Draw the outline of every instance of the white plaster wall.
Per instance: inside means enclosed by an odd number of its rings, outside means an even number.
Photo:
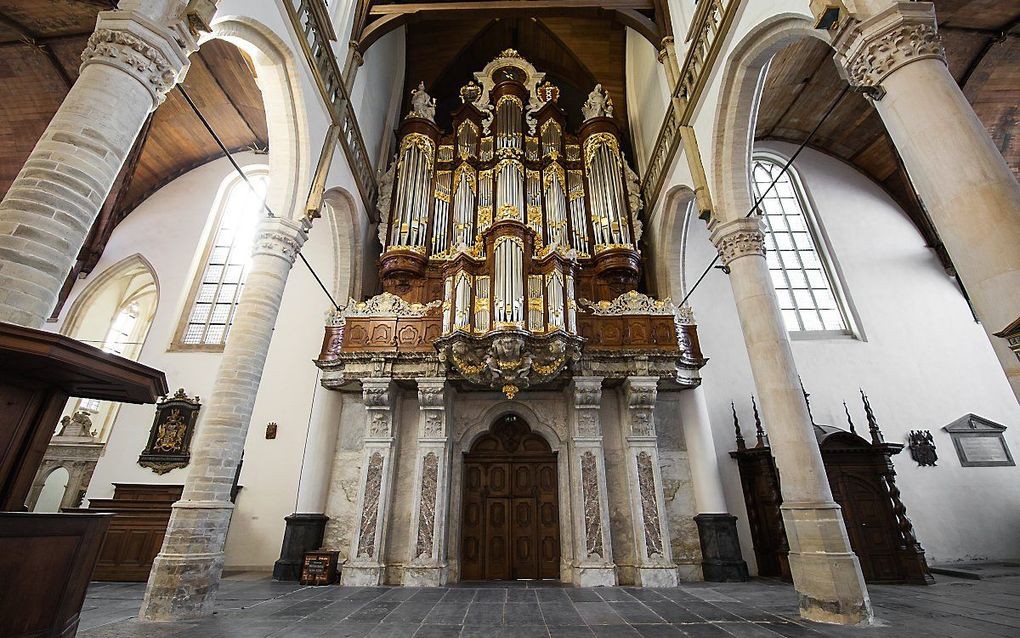
[[[954,281],[947,276],[908,218],[878,186],[840,161],[807,149],[796,163],[827,235],[868,339],[793,340],[794,352],[817,422],[847,427],[841,401],[847,400],[860,431],[867,431],[857,389],[865,388],[888,441],[905,443],[909,429],[931,429],[941,457],[936,468],[918,468],[906,451],[895,457],[902,497],[930,562],[986,557],[1000,558],[1020,555],[1020,540],[1015,531],[1020,522],[1020,468],[961,468],[950,438],[940,428],[970,411],[1008,426],[1006,438],[1015,457],[1020,450],[1020,411],[981,327],[976,324]],[[710,361],[702,372],[730,511],[739,517],[744,558],[754,564],[736,465],[727,454],[734,446],[730,401],[736,401],[746,437],[754,436],[749,395],[755,390],[727,276],[717,269],[706,278],[690,300],[697,314],[702,347]],[[688,278],[696,278],[715,255],[704,222],[692,220],[687,259]],[[791,145],[770,144],[761,146],[789,154]]]
[[[404,76],[405,56],[404,52],[405,30],[401,28],[389,33],[373,44],[365,54],[363,65],[357,73],[351,95],[351,99],[358,115],[359,123],[369,151],[378,168],[384,169],[390,157],[390,147],[393,138],[392,131],[396,126],[397,109],[400,103]]]
[[[657,61],[657,50],[642,36],[632,29],[627,29],[626,53],[627,99],[628,111],[630,115],[631,139],[639,173],[643,174],[663,120],[670,93],[663,65]]]

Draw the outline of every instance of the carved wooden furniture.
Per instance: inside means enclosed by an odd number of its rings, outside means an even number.
[[[482,436],[465,456],[462,549],[462,580],[558,579],[559,575],[560,557],[556,456],[542,437],[532,433],[524,420],[512,414],[493,424],[489,433]]]
[[[162,372],[84,344],[64,336],[0,322],[0,360],[4,369],[0,387],[0,510],[22,510],[58,420],[69,396],[137,403],[152,403],[168,389]],[[0,623],[13,623],[9,626],[0,626],[0,636],[73,636],[82,602],[108,521],[108,516],[68,514],[0,515],[0,591]]]
[[[90,507],[82,511],[94,513],[108,513],[113,515],[92,579],[100,581],[146,582],[152,563],[162,545],[171,513],[172,504],[181,498],[183,485],[145,485],[116,483],[114,496],[110,499],[90,499]]]
[[[851,546],[858,557],[866,581],[876,583],[928,584],[935,581],[928,570],[923,549],[916,539],[895,481],[895,471],[891,458],[902,450],[903,444],[885,442],[865,397],[871,441],[859,437],[853,429],[848,432],[832,426],[815,424],[814,429],[834,499],[841,507]],[[786,535],[780,509],[782,502],[780,477],[760,422],[756,422],[757,438],[755,447],[746,447],[735,417],[738,449],[729,453],[738,463],[751,532],[760,576],[768,576],[791,580]]]

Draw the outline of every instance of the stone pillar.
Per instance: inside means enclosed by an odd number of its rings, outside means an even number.
[[[150,0],[136,10],[100,12],[96,28],[82,54],[80,74],[0,204],[0,321],[40,329],[55,305],[62,286],[149,113],[159,105],[188,69],[188,56],[197,49],[196,37],[180,14],[186,3],[181,0]]]
[[[449,390],[445,378],[417,378],[419,406],[419,417],[412,516],[410,528],[409,551],[410,560],[403,570],[403,586],[437,587],[445,586],[448,576],[447,553],[447,534],[450,485],[450,451],[448,427],[451,402]]]
[[[574,377],[569,391],[573,396],[572,437],[570,443],[570,472],[571,476],[572,528],[574,532],[574,584],[582,587],[617,586],[617,570],[613,560],[604,451],[600,414],[603,377]]]
[[[140,613],[142,619],[164,621],[197,617],[212,613],[224,561],[224,546],[233,506],[230,497],[236,471],[241,458],[255,400],[289,272],[307,236],[308,223],[268,217],[260,223],[255,235],[252,259],[207,407],[203,411],[197,428],[190,469],[181,500],[175,503],[162,548],[153,563]]]
[[[299,579],[305,553],[321,548],[328,518],[325,513],[332,463],[336,447],[343,394],[324,388],[316,381],[308,431],[301,466],[295,511],[284,519],[286,526],[279,560],[274,564],[273,579],[294,581]]]
[[[624,396],[622,425],[626,450],[636,557],[636,566],[640,585],[646,587],[675,587],[678,583],[677,568],[673,562],[658,455],[654,416],[658,377],[628,377],[623,386]]]
[[[833,500],[799,380],[790,344],[765,259],[764,236],[759,217],[752,217],[711,224],[711,239],[730,272],[730,279],[754,379],[778,469],[782,477],[783,517],[790,549],[789,558],[794,584],[799,594],[801,616],[814,621],[851,624],[871,621],[872,614],[870,602],[857,558],[852,552],[839,506]]]
[[[697,524],[702,552],[702,567],[705,580],[715,582],[748,580],[749,576],[748,568],[742,557],[736,526],[736,517],[729,514],[723,491],[717,452],[714,445],[706,398],[703,387],[699,386],[680,393],[679,407],[684,437],[693,484],[693,488],[698,515],[693,518]]]
[[[342,584],[350,586],[377,586],[383,583],[385,575],[385,566],[382,561],[385,554],[386,529],[390,509],[393,478],[395,430],[394,417],[396,388],[392,387],[390,378],[364,378],[362,382],[362,390],[366,413],[365,441],[356,510],[357,519],[353,535],[349,561],[342,566]]]
[[[1020,399],[1020,361],[1003,338],[995,336],[1020,315],[1020,185],[946,66],[945,56],[937,30],[934,6],[928,2],[891,2],[887,0],[858,0],[857,17],[834,41],[837,65],[851,85],[869,90],[874,104],[968,292],[975,311],[988,335],[1017,397]]]

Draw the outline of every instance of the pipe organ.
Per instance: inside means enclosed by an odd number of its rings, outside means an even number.
[[[381,185],[380,276],[386,308],[403,305],[405,319],[418,313],[431,328],[420,332],[424,352],[431,348],[450,373],[473,383],[503,389],[510,397],[522,388],[551,381],[576,367],[584,349],[596,350],[603,344],[584,345],[600,323],[598,308],[611,308],[621,300],[650,300],[667,330],[651,341],[657,350],[675,353],[683,349],[682,328],[669,301],[654,301],[638,292],[641,262],[638,198],[621,146],[621,133],[612,115],[612,101],[598,85],[582,109],[583,123],[575,135],[567,131],[567,115],[558,105],[559,90],[517,53],[509,49],[491,62],[461,92],[462,105],[453,113],[451,131],[442,132],[433,119],[434,103],[421,86],[412,95],[412,111],[399,127],[397,155]],[[343,345],[353,350],[351,315],[371,310],[364,303],[345,314]],[[394,349],[401,350],[400,316],[389,337]]]

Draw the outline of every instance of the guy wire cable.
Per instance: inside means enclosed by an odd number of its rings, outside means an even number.
[[[226,157],[238,174],[248,186],[252,193],[258,195],[256,189],[242,169],[233,158],[231,153],[185,89],[182,82],[177,85],[179,91]],[[337,311],[341,309],[325,285],[300,250],[296,253]],[[268,204],[265,197],[261,197],[262,205],[269,218],[275,218],[276,216]]]
[[[783,166],[779,174],[774,178],[765,191],[760,194],[744,217],[745,219],[754,215],[760,205],[768,194],[775,186],[780,178],[784,176],[797,158],[835,109],[842,101],[851,88],[848,84],[843,89],[811,131]],[[715,257],[710,263],[681,301],[677,306],[682,308],[693,293],[720,259],[718,252]]]

